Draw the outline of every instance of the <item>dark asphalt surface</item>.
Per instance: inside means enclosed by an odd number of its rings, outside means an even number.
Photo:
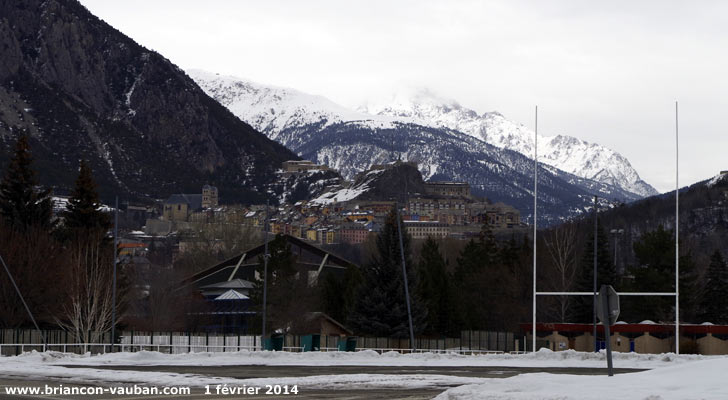
[[[130,370],[139,371],[171,372],[243,379],[258,378],[296,377],[320,375],[363,374],[430,374],[469,377],[494,378],[505,378],[524,373],[545,372],[559,374],[576,374],[591,375],[606,374],[606,368],[534,368],[512,367],[423,367],[365,366],[263,366],[257,365],[227,366],[91,366],[73,365],[68,368],[93,368],[126,371]],[[40,380],[36,378],[22,379],[18,377],[6,378],[0,377],[0,399],[100,399],[122,399],[129,400],[178,398],[191,400],[202,399],[346,399],[354,400],[375,399],[431,399],[449,387],[425,388],[360,389],[355,388],[340,390],[310,389],[300,386],[298,394],[280,395],[265,395],[262,391],[257,395],[227,395],[205,394],[203,388],[192,388],[192,394],[183,396],[172,396],[168,395],[146,396],[133,395],[125,396],[114,395],[88,396],[59,395],[51,396],[37,395],[13,396],[6,394],[6,386],[44,387],[45,385],[82,386],[103,386],[99,384],[85,385],[51,378]],[[627,373],[641,371],[637,369],[622,369],[616,368],[614,373]]]

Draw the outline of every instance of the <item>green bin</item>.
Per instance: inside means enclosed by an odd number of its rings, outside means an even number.
[[[264,342],[264,350],[281,351],[283,350],[284,339],[283,335],[275,335],[265,339]]]
[[[338,344],[338,350],[341,351],[352,352],[356,351],[356,346],[357,338],[353,336],[349,336],[349,337],[340,338]]]
[[[301,345],[304,352],[315,351],[320,351],[320,334],[312,334],[310,335],[306,335],[301,338]]]

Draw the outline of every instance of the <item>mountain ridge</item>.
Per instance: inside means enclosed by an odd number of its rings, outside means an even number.
[[[394,123],[409,123],[436,128],[445,128],[467,134],[497,147],[516,151],[527,157],[533,157],[533,132],[524,126],[508,120],[498,112],[478,113],[462,106],[454,100],[441,98],[426,90],[402,97],[395,98],[386,106],[369,105],[350,110],[322,96],[312,95],[293,89],[260,84],[230,76],[216,74],[200,70],[189,70],[190,75],[211,95],[242,119],[248,121],[271,138],[287,145],[286,138],[281,137],[281,132],[291,127],[318,124],[324,128],[334,123],[359,121],[376,129],[392,128]],[[626,158],[606,147],[565,135],[547,136],[539,135],[539,161],[574,175],[619,187],[640,197],[650,196],[658,193],[654,188],[642,180]]]
[[[486,112],[481,114],[460,104],[456,101],[439,97],[425,88],[411,94],[397,95],[388,103],[378,105],[371,103],[356,109],[369,114],[405,118],[422,125],[437,127],[445,127],[471,135],[497,147],[510,149],[532,158],[534,151],[534,132],[522,124],[508,120],[500,112]],[[539,135],[538,157],[540,161],[572,174],[621,187],[643,197],[654,195],[658,193],[653,187],[642,180],[626,158],[617,152],[604,146],[565,135],[545,136]]]
[[[344,178],[351,180],[358,173],[376,164],[383,164],[398,160],[417,162],[424,179],[464,181],[471,184],[474,194],[510,204],[520,209],[526,221],[532,214],[533,160],[516,151],[494,146],[474,136],[450,129],[417,124],[411,120],[387,116],[352,113],[346,118],[330,108],[330,101],[320,96],[310,96],[292,89],[280,90],[276,88],[211,73],[190,71],[190,75],[214,98],[221,102],[242,119],[248,121],[270,137],[285,145],[302,157],[338,170]],[[618,186],[587,179],[561,170],[544,163],[539,163],[539,196],[544,208],[539,214],[544,223],[552,223],[581,214],[590,208],[594,194],[615,203],[635,201],[641,197]],[[299,98],[290,98],[291,91]]]
[[[207,95],[186,73],[161,55],[145,48],[93,15],[76,0],[30,0],[21,2],[0,0],[0,149],[0,165],[6,161],[13,142],[21,132],[29,135],[41,183],[61,190],[72,187],[79,159],[84,158],[90,161],[102,196],[108,199],[116,193],[137,198],[159,198],[183,191],[198,190],[205,182],[218,185],[223,199],[239,201],[260,201],[259,189],[272,180],[282,161],[299,157],[255,130]]]

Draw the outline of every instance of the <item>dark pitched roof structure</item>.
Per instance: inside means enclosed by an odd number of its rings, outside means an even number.
[[[186,278],[180,282],[180,288],[195,284],[199,288],[237,279],[255,282],[255,269],[259,264],[259,260],[264,253],[265,245],[261,244]],[[316,271],[319,278],[322,274],[333,273],[341,273],[351,266],[359,268],[356,264],[303,240],[286,234],[282,235],[291,246],[291,250],[296,258],[296,267],[300,270]]]
[[[190,209],[195,210],[202,208],[202,194],[172,194],[165,202],[165,204],[187,204]]]

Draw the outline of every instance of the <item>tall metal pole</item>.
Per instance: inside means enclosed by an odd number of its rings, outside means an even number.
[[[23,297],[10,271],[3,258],[0,255],[0,262],[3,266],[14,288],[26,310],[29,316],[40,336],[44,346],[44,352],[47,344],[45,337],[43,333],[40,329],[33,315]]]
[[[115,199],[114,232],[113,257],[113,269],[112,304],[112,317],[111,336],[112,352],[114,351],[114,347],[116,335],[116,319],[117,277],[118,248],[118,195]]]
[[[676,154],[676,171],[675,210],[675,281],[675,342],[676,354],[680,354],[679,347],[679,240],[679,174],[679,152],[678,129],[678,103],[676,100],[675,105],[675,132]]]
[[[415,342],[413,328],[413,324],[411,312],[410,295],[409,297],[408,280],[405,259],[405,254],[403,244],[403,235],[402,231],[400,214],[398,204],[396,207],[396,215],[397,219],[401,259],[403,273],[403,277],[406,300],[407,309],[409,326],[410,338],[410,346],[413,353],[415,349]]]
[[[269,258],[268,249],[268,237],[269,205],[269,201],[267,198],[266,203],[266,209],[264,227],[264,275],[263,282],[264,280],[263,294],[262,327],[262,340],[265,341],[266,337],[266,328],[267,294],[268,258]]]
[[[534,228],[533,235],[533,291],[532,308],[533,312],[532,317],[532,351],[536,353],[536,314],[537,308],[536,293],[537,287],[536,283],[537,275],[537,197],[538,155],[537,149],[538,139],[538,105],[535,108],[535,123],[534,146],[534,201],[533,224]]]
[[[594,230],[593,263],[593,332],[594,346],[595,352],[598,352],[599,350],[597,339],[596,317],[597,297],[597,238],[598,222],[597,211],[598,197],[594,195]]]

